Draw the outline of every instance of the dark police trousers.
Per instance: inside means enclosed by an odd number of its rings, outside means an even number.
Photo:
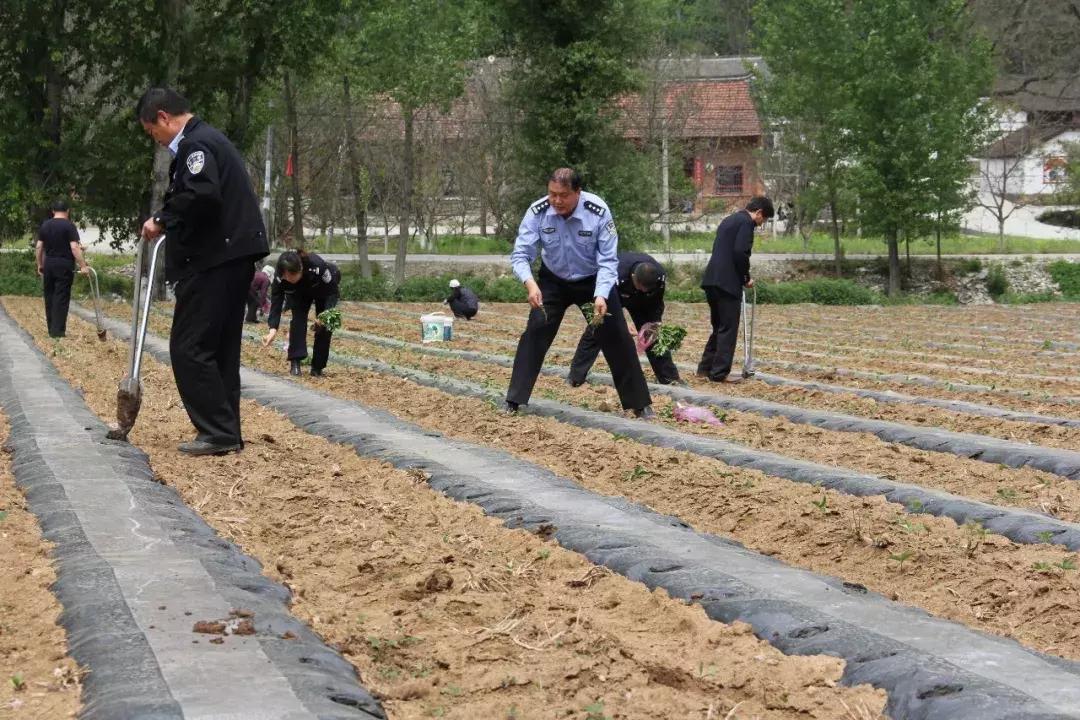
[[[197,431],[196,439],[217,444],[237,444],[242,442],[240,422],[240,374],[241,344],[246,296],[255,270],[250,258],[239,258],[183,278],[175,286],[176,301],[170,339],[170,354],[175,381],[186,411]]]
[[[716,287],[704,288],[709,307],[712,330],[697,368],[697,374],[705,376],[714,381],[721,381],[729,375],[731,371],[734,352],[737,343],[741,309],[741,297],[733,297]]]
[[[594,302],[595,276],[573,281],[558,278],[542,265],[538,275],[538,284],[542,294],[544,312],[536,308],[531,310],[525,331],[521,335],[516,352],[507,399],[508,403],[527,404],[546,355],[558,331],[567,308],[571,306]],[[629,334],[616,286],[612,288],[607,300],[609,317],[593,331],[611,371],[622,406],[626,409],[641,409],[651,404],[651,399],[640,364],[637,359],[635,346]]]
[[[587,330],[581,336],[571,363],[569,378],[573,384],[583,384],[595,361],[600,349],[595,333]],[[670,384],[679,380],[679,374],[670,352],[655,356],[650,348],[646,354],[658,382],[662,384]],[[663,300],[643,306],[636,304],[632,307],[628,306],[627,310],[639,332],[644,324],[651,322],[661,322],[664,307]]]
[[[334,307],[338,304],[339,294],[335,293],[326,297],[313,297],[296,292],[291,293],[291,317],[289,335],[288,360],[301,360],[307,357],[308,353],[306,337],[307,336],[308,316],[313,301],[317,314]],[[313,370],[322,370],[327,366],[332,333],[324,326],[317,326],[314,334],[313,353],[311,366]]]
[[[50,337],[64,337],[66,333],[66,326],[69,309],[71,293],[74,278],[73,259],[67,258],[54,258],[46,257],[44,261],[43,274],[44,301],[47,327]]]
[[[246,309],[245,322],[250,323],[254,323],[258,322],[257,314],[260,306],[258,293],[254,292],[249,289],[249,290],[246,302]]]

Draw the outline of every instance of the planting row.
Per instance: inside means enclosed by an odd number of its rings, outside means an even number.
[[[588,713],[630,716],[723,716],[739,705],[738,714],[771,718],[837,717],[845,706],[874,718],[885,701],[880,692],[833,687],[844,666],[834,658],[787,658],[756,640],[745,625],[726,626],[707,620],[702,611],[601,570],[539,535],[507,530],[469,506],[452,502],[427,489],[422,472],[397,470],[299,430],[279,414],[244,400],[246,450],[240,455],[183,463],[173,448],[190,432],[166,368],[148,359],[144,408],[131,440],[148,452],[156,472],[221,533],[261,560],[268,574],[293,589],[293,611],[361,668],[365,683],[381,694],[390,717],[528,717]],[[123,371],[124,347],[115,341],[96,343],[92,329],[74,317],[56,363],[102,417],[114,411],[115,380]],[[7,302],[25,326],[37,324],[37,305]],[[99,370],[89,378],[81,369],[92,364]]]

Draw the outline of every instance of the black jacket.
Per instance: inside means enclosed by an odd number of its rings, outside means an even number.
[[[740,210],[725,218],[718,227],[710,259],[705,269],[701,287],[714,287],[733,297],[741,297],[742,289],[750,279],[750,259],[752,252],[755,224],[750,215],[744,210]]]
[[[646,309],[658,305],[662,306],[666,287],[666,274],[662,265],[655,258],[645,253],[626,252],[618,254],[618,278],[617,285],[622,305],[629,310],[634,309]],[[649,262],[658,266],[660,270],[660,277],[657,285],[651,292],[642,292],[635,287],[632,278],[634,267],[643,262]]]
[[[253,260],[267,256],[269,248],[258,202],[242,158],[230,141],[219,131],[194,116],[185,126],[177,154],[170,167],[170,184],[164,198],[164,205],[155,218],[166,227],[166,278],[171,281],[241,258]]]
[[[308,299],[323,298],[338,295],[341,275],[338,267],[334,263],[326,261],[316,254],[301,255],[302,275],[296,284],[285,281],[281,273],[276,273],[271,288],[271,305],[267,320],[268,327],[276,329],[279,325],[285,296],[301,296]],[[295,300],[290,306],[296,308]]]
[[[451,290],[451,293],[446,302],[456,316],[474,315],[478,312],[479,300],[475,292],[466,286],[460,286]]]

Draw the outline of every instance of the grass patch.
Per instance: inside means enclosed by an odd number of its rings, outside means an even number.
[[[1080,299],[1080,263],[1060,260],[1047,265],[1047,269],[1052,278],[1058,285],[1064,297],[1070,299]]]

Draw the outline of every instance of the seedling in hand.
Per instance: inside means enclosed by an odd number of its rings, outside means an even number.
[[[336,308],[330,308],[318,314],[317,319],[328,331],[332,333],[340,329],[342,325],[342,318],[340,310]]]

